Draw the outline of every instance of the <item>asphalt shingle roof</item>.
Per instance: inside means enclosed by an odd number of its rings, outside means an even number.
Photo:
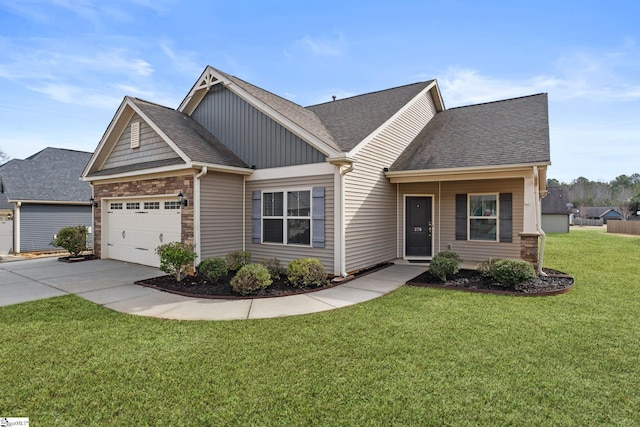
[[[569,193],[566,188],[558,187],[547,187],[548,195],[542,199],[541,208],[543,214],[570,214],[570,209],[567,205],[570,201]]]
[[[431,80],[370,93],[311,106],[305,107],[316,114],[329,131],[333,138],[343,151],[348,152],[390,118],[420,92],[434,81]]]
[[[528,96],[483,104],[454,108],[439,113],[434,117],[390,168],[391,171],[423,170],[539,163],[550,162],[548,111],[547,93]]]
[[[176,144],[185,154],[192,161],[245,168],[250,167],[201,125],[189,116],[176,110],[136,98],[131,98],[134,104]]]
[[[15,159],[0,166],[0,177],[8,200],[58,201],[63,202],[88,202],[92,194],[90,183],[79,181],[83,171],[93,153],[49,147],[23,160]]]

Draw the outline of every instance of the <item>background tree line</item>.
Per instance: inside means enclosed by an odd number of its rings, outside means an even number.
[[[586,207],[615,207],[623,216],[636,215],[640,209],[640,173],[635,173],[629,176],[627,175],[620,175],[610,182],[592,181],[584,177],[580,177],[568,183],[561,182],[556,179],[547,179],[547,187],[561,187],[568,191],[570,202],[578,209]]]

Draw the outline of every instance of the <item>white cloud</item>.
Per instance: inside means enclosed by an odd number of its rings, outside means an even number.
[[[159,45],[164,54],[170,59],[174,69],[181,73],[192,77],[197,76],[201,73],[205,66],[197,61],[198,53],[191,51],[184,51],[175,49],[172,42],[168,40],[163,40]]]
[[[589,52],[579,51],[568,54],[554,62],[554,67],[548,74],[519,79],[502,78],[485,75],[476,70],[455,68],[449,68],[439,83],[448,106],[456,106],[491,101],[549,91],[556,100],[573,100],[588,99],[592,102],[640,101],[640,85],[638,85],[636,76],[640,73],[640,54],[633,43],[626,43],[622,48],[601,52]]]
[[[95,108],[114,109],[120,104],[122,97],[113,94],[113,92],[107,92],[96,89],[66,84],[45,83],[37,86],[29,87],[33,91],[45,94],[50,98],[61,103],[87,106]]]
[[[346,43],[341,35],[330,39],[313,37],[306,35],[295,43],[297,47],[306,52],[316,56],[342,56],[346,49]]]

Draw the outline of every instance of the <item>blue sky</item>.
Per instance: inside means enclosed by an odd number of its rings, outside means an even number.
[[[0,0],[0,148],[12,158],[25,158],[48,146],[93,152],[125,94],[176,108],[207,64],[213,66],[305,106],[330,100],[332,95],[343,97],[436,78],[447,108],[544,92],[549,93],[552,164],[548,176],[568,182],[581,176],[594,180],[611,180],[619,175],[640,172],[640,2],[634,1],[381,1],[274,1],[82,0]]]

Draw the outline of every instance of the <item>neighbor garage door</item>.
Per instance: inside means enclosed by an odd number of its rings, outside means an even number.
[[[114,259],[158,267],[160,262],[155,250],[160,244],[181,240],[180,204],[174,199],[145,199],[110,200],[107,204],[107,221],[105,233],[107,237],[107,257]]]

